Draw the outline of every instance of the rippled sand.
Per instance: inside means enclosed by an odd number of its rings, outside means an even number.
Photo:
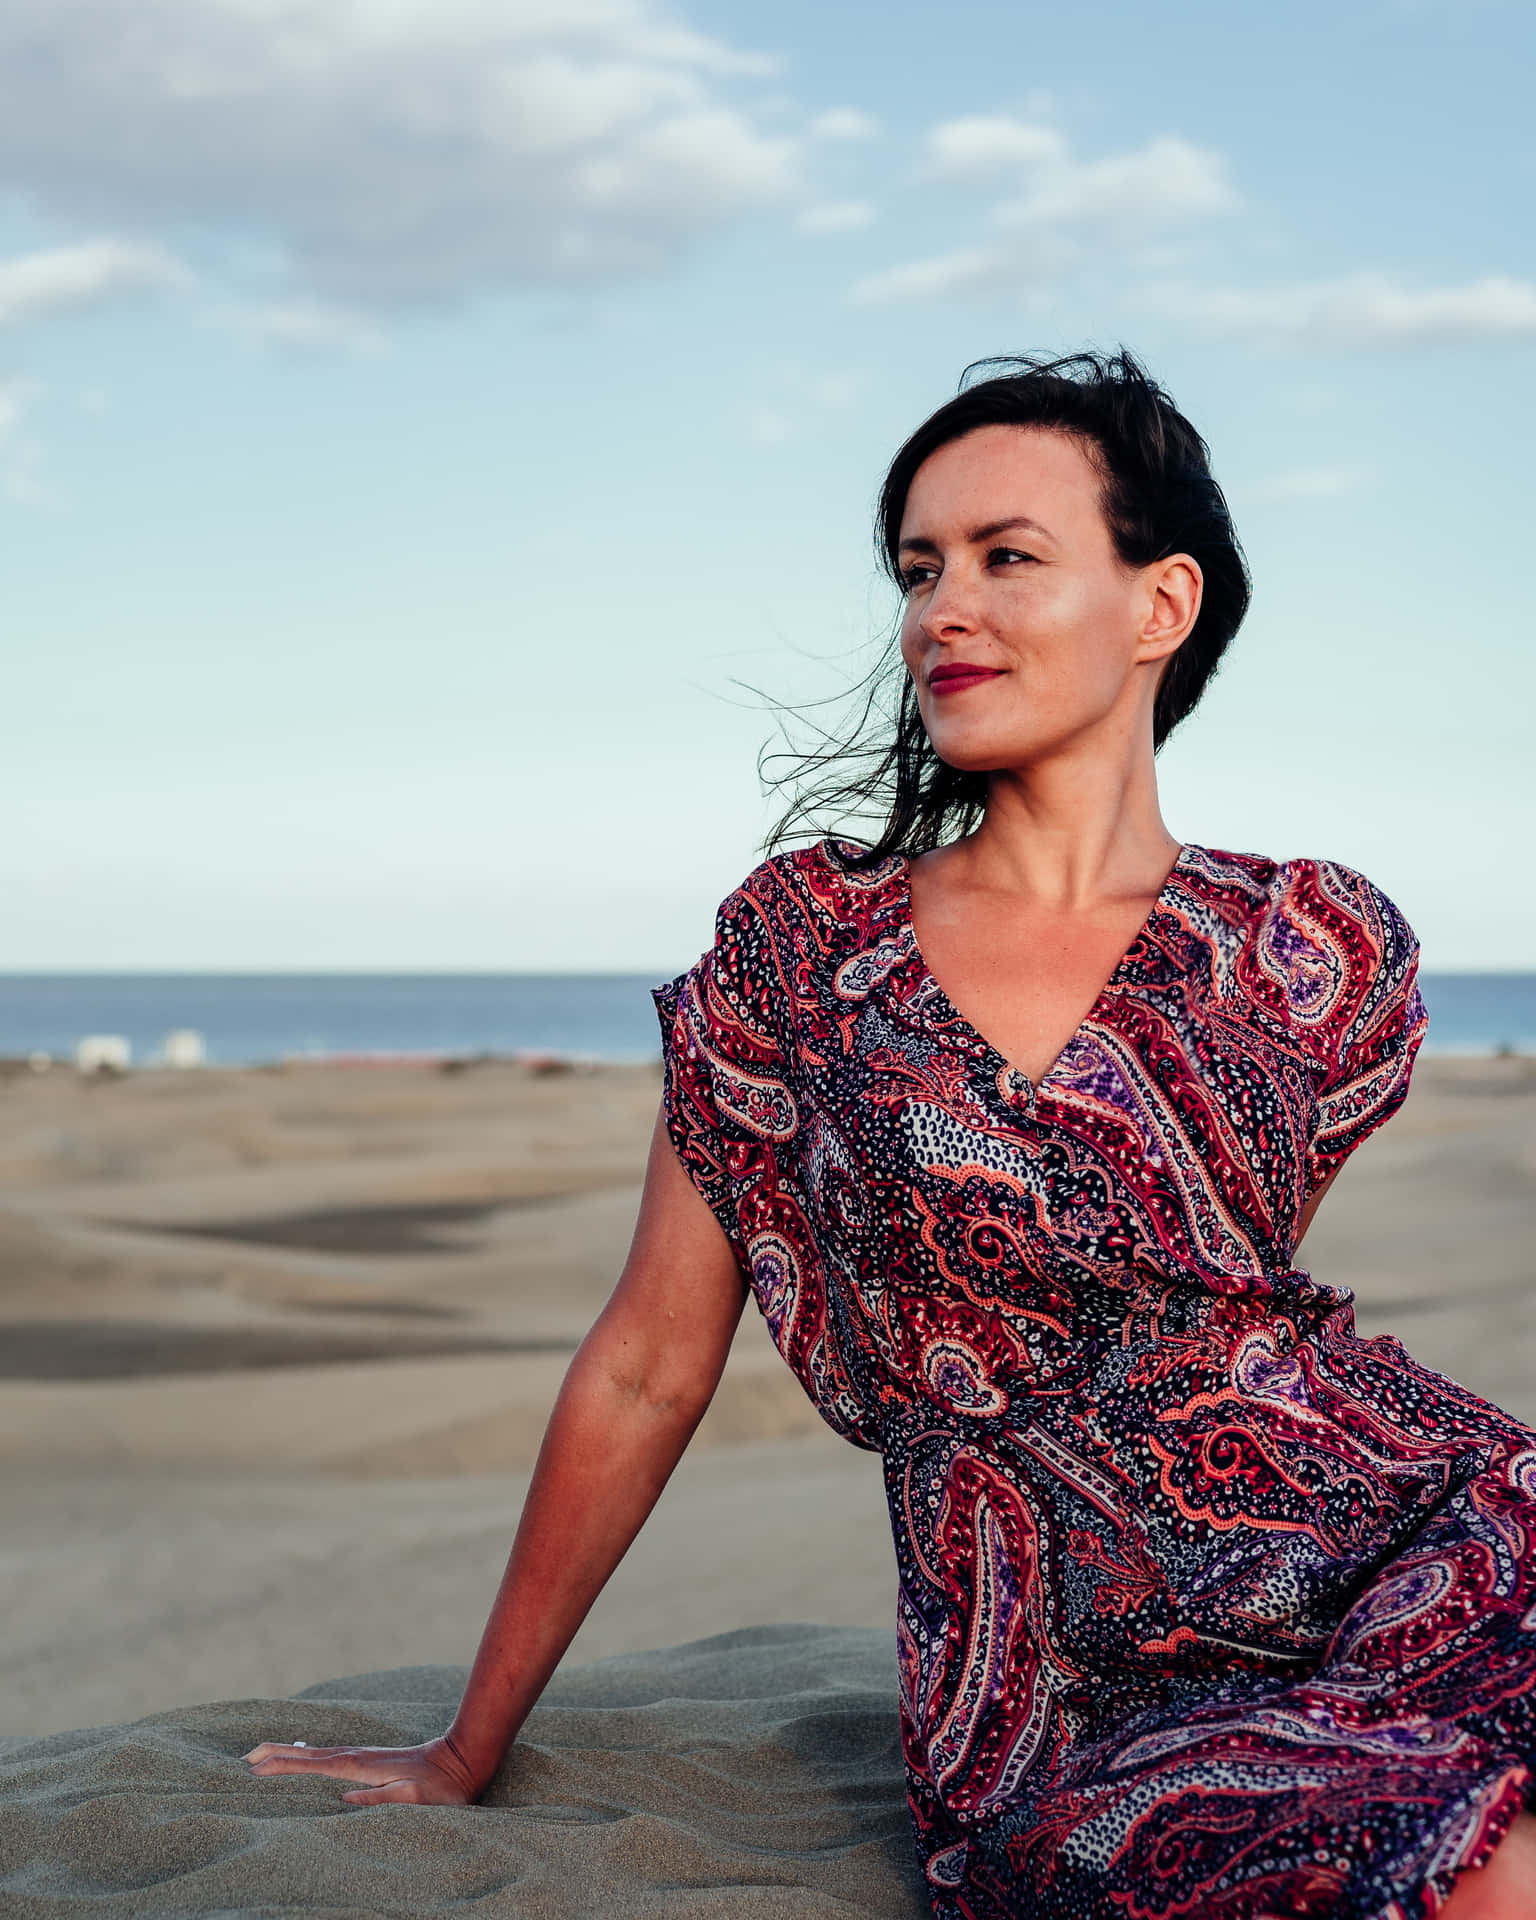
[[[267,1707],[241,1701],[161,1713],[136,1724],[0,1745],[0,1882],[14,1920],[82,1914],[163,1912],[421,1916],[466,1911],[552,1920],[601,1915],[693,1916],[698,1920],[824,1920],[856,1915],[915,1920],[928,1911],[909,1838],[894,1714],[894,1663],[889,1636],[869,1629],[755,1628],[694,1644],[561,1671],[480,1806],[466,1809],[395,1806],[337,1811],[335,1784],[317,1779],[251,1780],[238,1758],[256,1726],[314,1744],[402,1744],[436,1732],[453,1707],[465,1670],[415,1666],[326,1684]]]

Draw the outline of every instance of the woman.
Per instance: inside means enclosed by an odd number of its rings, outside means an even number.
[[[445,1736],[409,1751],[254,1749],[256,1772],[320,1771],[363,1783],[349,1802],[475,1799],[664,1485],[714,1390],[749,1287],[785,1357],[831,1425],[883,1457],[900,1574],[901,1713],[917,1847],[939,1920],[1098,1916],[1536,1916],[1536,1822],[1524,1811],[1536,1741],[1536,1433],[1353,1326],[1350,1297],[1292,1265],[1296,1246],[1344,1158],[1401,1104],[1424,1025],[1413,935],[1390,900],[1346,867],[1181,846],[1160,817],[1153,752],[1194,705],[1247,607],[1247,576],[1202,440],[1134,361],[1009,362],[935,413],[897,455],[881,498],[881,547],[903,593],[901,713],[873,775],[833,789],[842,802],[884,794],[889,817],[871,849],[833,840],[767,860],[721,908],[714,948],[659,995],[668,1068],[634,1245],[615,1293],[572,1366],[550,1424],[508,1567],[459,1712]]]

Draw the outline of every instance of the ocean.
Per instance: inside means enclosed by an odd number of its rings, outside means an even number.
[[[545,1053],[618,1061],[644,1061],[659,1056],[659,1035],[648,992],[655,980],[649,975],[425,974],[0,974],[0,1057],[43,1053],[69,1059],[83,1035],[113,1034],[129,1040],[134,1065],[153,1064],[172,1030],[194,1029],[203,1036],[210,1062],[225,1065],[263,1064],[298,1056],[399,1054],[450,1055]],[[1536,973],[1458,973],[1425,975],[1421,984],[1432,1015],[1428,1047],[1446,1052],[1536,1051]]]

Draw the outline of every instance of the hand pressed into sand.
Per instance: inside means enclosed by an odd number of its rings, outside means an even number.
[[[363,1783],[341,1797],[352,1805],[368,1805],[396,1802],[429,1805],[465,1805],[477,1800],[488,1782],[475,1776],[447,1737],[440,1737],[417,1746],[402,1748],[294,1746],[264,1741],[243,1756],[253,1772],[263,1776],[311,1773]]]

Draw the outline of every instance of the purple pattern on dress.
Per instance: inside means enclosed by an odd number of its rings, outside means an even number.
[[[1291,1264],[1305,1199],[1401,1102],[1424,1026],[1413,936],[1390,901],[1348,868],[1185,848],[1147,922],[1059,1059],[1037,1087],[962,1019],[927,969],[912,932],[906,863],[853,875],[827,845],[765,862],[721,908],[714,948],[660,992],[671,1138],[749,1275],[775,1341],[831,1426],[882,1455],[898,1561],[901,1710],[914,1828],[938,1920],[1250,1920],[1261,1914],[1428,1920],[1462,1869],[1485,1859],[1530,1791],[1536,1732],[1536,1434],[1380,1338],[1356,1336],[1350,1297]]]

